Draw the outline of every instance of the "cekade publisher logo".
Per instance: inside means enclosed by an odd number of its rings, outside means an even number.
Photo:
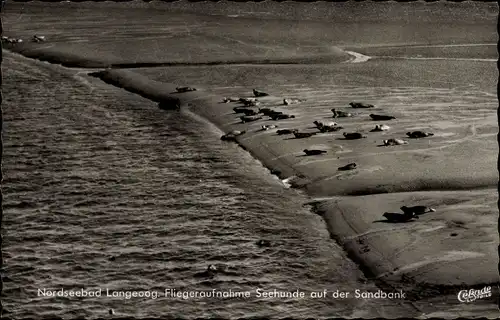
[[[458,294],[458,300],[461,302],[467,302],[467,303],[475,301],[475,300],[490,297],[492,296],[491,286],[487,286],[480,290],[469,289],[471,290],[461,290]]]

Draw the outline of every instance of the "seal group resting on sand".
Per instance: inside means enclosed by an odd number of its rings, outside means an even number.
[[[353,108],[374,108],[374,105],[370,104],[359,103],[355,102],[352,102],[348,104]]]
[[[293,135],[294,133],[295,138],[299,139],[304,138],[308,138],[314,136],[312,135],[316,135],[316,132],[308,133],[302,132],[298,132],[298,130],[293,130]]]
[[[187,92],[194,91],[198,90],[196,88],[188,87],[177,87],[176,90],[178,93],[182,93]]]
[[[372,120],[378,121],[382,121],[396,119],[394,116],[381,115],[373,114],[368,115],[372,118]]]
[[[431,133],[428,133],[421,131],[415,131],[411,132],[407,132],[406,135],[411,138],[420,138],[432,136],[435,134]]]
[[[370,132],[376,132],[387,131],[391,128],[387,125],[381,124],[383,125],[376,125],[374,129],[370,130]]]
[[[356,132],[352,133],[348,133],[344,132],[343,135],[345,139],[349,140],[353,140],[357,139],[366,138],[366,136],[360,133]]]
[[[269,96],[268,95],[268,94],[264,92],[261,92],[255,89],[253,89],[253,94],[257,97]]]
[[[319,150],[315,149],[311,150],[305,149],[302,151],[308,156],[316,155],[320,155],[326,153],[328,152],[324,150]]]
[[[414,214],[415,215],[421,215],[430,212],[435,212],[436,210],[432,208],[425,206],[411,206],[413,207],[402,206],[400,209],[406,214],[410,215]]]
[[[271,119],[276,121],[277,120],[282,120],[286,119],[295,118],[295,116],[294,115],[280,114],[273,114],[269,116],[271,117]]]
[[[263,116],[257,115],[251,115],[249,116],[241,116],[240,118],[243,123],[247,122],[251,122],[256,121],[263,118],[261,117]]]
[[[357,168],[357,164],[355,163],[350,163],[346,165],[338,168],[338,170],[343,171],[352,170]]]
[[[388,221],[393,222],[407,222],[413,219],[418,219],[420,218],[416,215],[408,214],[395,213],[385,212],[383,215]]]
[[[390,138],[392,139],[383,140],[383,142],[385,146],[402,145],[408,144],[408,142],[404,140],[400,139],[394,139]]]
[[[341,111],[338,111],[334,108],[332,108],[331,111],[333,114],[333,118],[346,117],[351,117],[354,116],[350,113],[345,112]]]
[[[279,135],[291,134],[295,132],[295,131],[299,131],[296,129],[281,129],[276,131],[276,133]]]
[[[246,131],[242,131],[234,130],[222,136],[221,135],[221,140],[226,141],[235,141],[235,139],[236,137],[241,135],[245,133],[246,133]]]

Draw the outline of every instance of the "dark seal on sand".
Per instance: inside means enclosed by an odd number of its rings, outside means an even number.
[[[422,138],[431,136],[435,135],[433,133],[429,133],[421,131],[415,131],[411,132],[407,132],[406,135],[411,138]]]
[[[366,136],[360,133],[356,132],[352,133],[348,133],[344,132],[343,135],[345,139],[349,140],[353,140],[357,139],[366,138]]]
[[[272,120],[276,120],[274,121],[280,120],[291,119],[296,117],[294,115],[282,114],[274,114],[270,116]]]
[[[353,108],[374,108],[374,105],[370,104],[367,104],[355,102],[352,102],[348,104]]]
[[[406,214],[413,215],[411,214],[417,215],[421,215],[430,212],[435,212],[436,210],[432,208],[425,206],[411,206],[413,207],[402,206],[400,209]]]
[[[332,108],[331,111],[333,114],[333,118],[344,117],[352,117],[352,114],[350,113],[345,112],[336,110],[335,108]]]
[[[293,131],[297,131],[297,129],[281,129],[276,131],[276,133],[279,135],[291,134],[295,132]]]
[[[188,87],[177,87],[176,90],[177,92],[182,93],[187,92],[194,91],[198,90],[196,88]]]
[[[407,222],[413,219],[419,219],[418,215],[408,214],[395,213],[385,212],[383,215],[388,221],[393,222]]]
[[[263,116],[257,115],[253,115],[249,116],[241,116],[240,118],[244,124],[246,122],[251,122],[256,121],[263,118],[261,117]]]
[[[357,164],[355,163],[350,163],[346,165],[338,168],[338,170],[343,171],[352,170],[357,168]]]
[[[308,156],[316,155],[320,155],[328,152],[324,150],[311,149],[313,150],[304,149],[303,152]]]
[[[295,138],[299,139],[303,138],[307,138],[311,137],[316,134],[316,132],[310,133],[298,132],[298,130],[294,130],[293,133],[295,137]]]
[[[371,119],[377,121],[382,121],[396,119],[394,116],[380,115],[374,114],[370,114]]]
[[[269,96],[268,95],[268,94],[264,92],[261,92],[255,89],[253,89],[253,94],[257,97]]]
[[[159,102],[158,107],[163,110],[180,110],[181,104],[180,99],[176,98],[166,98],[168,99],[164,99]]]
[[[392,139],[383,140],[383,144],[386,146],[403,145],[408,144],[408,142],[404,140],[395,138],[390,138]]]
[[[236,137],[241,135],[245,133],[246,133],[246,131],[242,131],[234,130],[222,136],[221,135],[221,140],[226,141],[236,141]]]

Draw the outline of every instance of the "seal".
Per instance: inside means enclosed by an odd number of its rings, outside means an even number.
[[[385,146],[402,145],[408,144],[408,142],[404,140],[400,139],[394,139],[390,138],[392,139],[383,140],[383,142]]]
[[[421,215],[430,212],[435,212],[436,210],[432,208],[425,206],[411,206],[413,207],[402,206],[400,209],[406,214],[410,215],[414,214],[415,215]]]
[[[320,155],[328,152],[324,150],[311,149],[313,150],[304,149],[303,152],[308,156],[316,155]]]
[[[420,218],[416,215],[404,214],[399,213],[395,213],[385,212],[383,215],[388,221],[396,223],[405,222],[407,222],[413,219],[418,219]]]
[[[352,102],[348,104],[353,108],[374,108],[375,106],[371,104],[367,104],[355,102]]]
[[[196,88],[188,87],[177,87],[176,90],[178,93],[182,93],[187,92],[194,91],[198,90]]]
[[[234,102],[238,102],[240,101],[239,98],[229,97],[224,97],[223,100],[224,103]]]
[[[249,116],[241,116],[240,118],[243,123],[247,122],[251,122],[256,121],[262,119],[262,116],[258,115],[253,115]]]
[[[158,107],[163,110],[180,110],[181,106],[181,104],[180,99],[176,98],[167,98],[162,100],[158,103]]]
[[[248,107],[256,107],[261,105],[262,104],[258,101],[247,101],[242,103],[244,104],[244,105]]]
[[[311,136],[316,135],[316,132],[311,133],[299,132],[297,131],[299,130],[293,130],[293,133],[296,139],[306,138],[313,137]]]
[[[258,113],[254,110],[249,108],[241,107],[234,107],[233,110],[236,113],[244,113],[247,115],[254,115]],[[251,114],[247,114],[248,113],[253,113]]]
[[[333,108],[331,110],[333,114],[333,118],[347,117],[351,117],[354,116],[350,113],[336,110],[337,109]]]
[[[262,125],[261,127],[263,131],[265,131],[279,127],[276,125]]]
[[[360,133],[356,132],[352,133],[348,133],[344,132],[343,135],[346,140],[353,140],[358,139],[365,138],[368,137]]]
[[[284,113],[280,111],[276,111],[269,108],[261,108],[260,110],[259,108],[259,113],[262,113],[263,115],[270,116],[283,114]]]
[[[370,130],[370,132],[376,132],[387,131],[391,128],[390,127],[384,124],[380,125],[376,125],[374,129]]]
[[[393,116],[381,115],[373,114],[368,115],[373,119],[371,120],[380,121],[384,121],[388,120],[397,119]]]
[[[355,163],[350,163],[346,165],[338,168],[338,170],[343,171],[352,170],[357,168],[357,164]]]
[[[296,98],[286,98],[283,100],[283,104],[286,105],[288,105],[302,102],[303,100]]]
[[[253,93],[256,97],[260,97],[267,96],[270,95],[264,92],[261,92],[255,89],[253,89]]]
[[[254,102],[259,101],[255,98],[239,98],[239,102],[245,103],[250,102]]]
[[[274,114],[270,116],[272,119],[273,120],[282,120],[286,119],[295,118],[295,116],[294,115],[280,114]]]
[[[281,129],[276,131],[276,133],[279,135],[291,134],[295,132],[293,131],[295,131],[299,132],[298,131],[297,129]]]
[[[32,39],[34,43],[35,42],[42,42],[46,41],[46,40],[45,36],[38,35],[34,35]]]
[[[219,271],[217,267],[215,265],[211,264],[210,264],[205,271],[195,274],[195,277],[211,277],[215,276],[215,274]]]
[[[433,133],[429,133],[421,131],[415,131],[411,132],[407,132],[406,135],[410,138],[422,138],[431,136],[435,135]]]
[[[325,126],[334,127],[338,125],[338,123],[334,122],[332,122],[324,123],[319,121],[315,121],[312,123],[316,125],[315,126],[319,129],[320,129]]]
[[[236,141],[236,137],[245,133],[246,133],[246,131],[242,131],[234,130],[222,136],[221,135],[221,140],[226,141]]]

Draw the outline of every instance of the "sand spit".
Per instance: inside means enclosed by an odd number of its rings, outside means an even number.
[[[448,289],[455,294],[458,287],[488,284],[498,282],[496,246],[498,239],[496,228],[496,186],[498,174],[493,165],[498,151],[494,135],[489,134],[490,116],[471,123],[450,122],[444,127],[438,112],[428,109],[427,115],[420,117],[419,122],[428,131],[435,131],[436,137],[409,140],[409,145],[387,147],[379,146],[388,136],[406,139],[407,127],[417,126],[411,112],[416,110],[415,106],[406,110],[384,105],[384,113],[396,115],[388,132],[369,132],[375,123],[367,116],[371,111],[356,110],[358,116],[339,120],[348,132],[359,131],[369,136],[365,139],[345,141],[341,132],[318,134],[306,139],[297,139],[290,135],[276,135],[276,129],[261,131],[263,124],[278,124],[280,128],[297,128],[304,132],[314,132],[313,120],[330,117],[328,107],[321,111],[313,108],[316,96],[303,92],[306,102],[294,106],[278,107],[284,98],[271,95],[257,98],[264,105],[272,106],[276,110],[296,115],[296,118],[276,121],[265,119],[243,124],[232,109],[239,103],[222,103],[222,96],[201,90],[184,93],[174,93],[176,85],[152,81],[127,70],[109,70],[93,74],[105,81],[156,101],[175,98],[196,113],[210,120],[226,132],[234,130],[247,131],[234,139],[245,149],[275,173],[287,185],[304,189],[312,196],[326,199],[315,203],[315,210],[324,217],[332,235],[371,276],[385,283],[401,287],[417,296],[441,294]],[[410,223],[389,224],[381,215],[385,212],[399,212],[402,205],[425,205],[436,208],[437,212],[429,213]],[[302,149],[327,147],[328,153],[318,156],[304,156]],[[339,172],[338,167],[356,161],[358,168]],[[253,97],[250,87],[241,97]],[[484,133],[478,134],[477,128],[483,128]],[[267,92],[273,92],[268,88],[259,88]],[[234,92],[227,92],[227,96],[234,96]],[[475,112],[473,105],[468,112]],[[359,98],[359,89],[354,89]]]

